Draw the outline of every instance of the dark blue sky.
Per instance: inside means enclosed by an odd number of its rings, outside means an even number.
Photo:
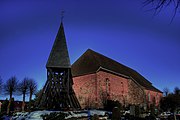
[[[162,90],[167,86],[171,91],[176,86],[180,86],[180,30],[180,15],[178,14],[171,25],[168,24],[171,18],[172,9],[169,7],[156,17],[152,18],[152,12],[146,12],[141,9],[142,1],[112,0],[90,0],[52,0],[54,1],[46,0],[31,0],[27,1],[21,0],[12,1],[8,0],[1,0],[0,3],[0,75],[4,82],[5,81],[15,74],[20,81],[25,77],[34,78],[38,83],[39,89],[45,84],[46,78],[46,70],[45,66],[59,27],[61,20],[61,10],[65,10],[64,26],[71,63],[72,63],[89,48],[113,59],[136,70],[151,82],[152,82],[154,86]]]

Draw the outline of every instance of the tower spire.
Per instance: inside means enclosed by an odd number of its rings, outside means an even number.
[[[38,101],[37,106],[42,109],[50,109],[61,110],[71,108],[77,109],[80,108],[80,105],[77,98],[76,97],[72,86],[73,84],[70,61],[67,46],[66,41],[63,24],[61,20],[61,22],[60,27],[57,34],[56,38],[51,51],[46,65],[47,71],[47,80]]]
[[[49,57],[46,65],[46,68],[69,68],[71,67],[70,62],[68,51],[65,35],[64,30],[63,24],[61,21],[60,27],[59,29],[54,43]]]

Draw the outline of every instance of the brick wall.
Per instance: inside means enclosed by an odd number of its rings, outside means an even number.
[[[96,74],[91,74],[82,76],[74,77],[73,76],[73,81],[74,83],[73,88],[82,108],[91,107],[91,108],[95,107],[96,99],[96,95],[95,97],[96,91],[95,92],[96,78]]]
[[[110,73],[102,71],[100,71],[97,73],[98,91],[98,102],[100,107],[102,107],[104,102],[105,102],[106,98],[109,99],[116,101],[117,100],[123,104],[126,104],[127,100],[128,87],[128,83],[127,79]]]
[[[131,79],[129,79],[128,84],[129,88],[128,95],[128,103],[138,105],[136,104],[141,104],[145,103],[145,92],[143,88],[134,81]]]
[[[155,99],[155,104],[158,105],[160,100],[162,96],[162,93],[154,92],[155,91],[146,90],[135,82],[134,80],[123,77],[104,71],[98,71],[97,73],[74,77],[73,78],[74,85],[73,86],[74,90],[82,108],[102,108],[104,103],[109,99],[113,100],[117,100],[123,104],[123,105],[134,104],[141,104],[145,103],[152,104],[153,102],[154,97]],[[150,96],[148,99],[148,95]]]
[[[163,94],[162,96],[162,93],[157,92],[149,90],[145,90],[146,96],[146,100],[148,105],[150,106],[150,104],[155,104],[153,105],[158,106],[161,98],[162,98]]]
[[[80,103],[82,108],[89,107],[101,108],[103,107],[103,103],[105,103],[107,99],[116,100],[117,100],[123,104],[127,104],[128,85],[128,81],[127,79],[110,73],[102,71],[99,71],[99,72],[92,74],[82,76],[74,77],[73,78],[74,85],[73,86],[75,92],[78,99]]]

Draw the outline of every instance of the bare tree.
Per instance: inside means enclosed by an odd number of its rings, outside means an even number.
[[[167,87],[163,89],[163,92],[165,96],[169,96],[168,95],[170,92],[168,88]]]
[[[29,90],[30,94],[29,99],[29,101],[30,103],[32,99],[32,95],[36,93],[37,89],[37,82],[36,84],[35,80],[31,79],[29,81]]]
[[[12,97],[13,93],[17,91],[18,85],[18,81],[16,77],[14,76],[12,77],[6,81],[6,83],[4,85],[4,91],[6,95],[9,95],[9,103],[7,109],[7,114],[9,114],[10,110],[11,100],[12,102]]]
[[[180,91],[179,87],[175,87],[174,90],[174,94],[176,95],[180,95]]]
[[[26,77],[19,83],[18,87],[18,91],[21,92],[19,93],[23,95],[23,99],[22,108],[23,113],[24,112],[25,104],[25,99],[26,95],[29,91],[28,87],[29,89],[29,81],[30,79]]]
[[[156,15],[160,13],[162,9],[167,8],[165,7],[169,6],[173,5],[174,6],[173,13],[173,14],[170,22],[171,24],[174,19],[176,15],[178,10],[180,7],[179,8],[180,4],[180,0],[145,0],[143,3],[143,7],[147,7],[147,6],[152,8],[148,9],[151,11],[154,11],[154,15]]]

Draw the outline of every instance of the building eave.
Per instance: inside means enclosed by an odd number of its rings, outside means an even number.
[[[111,73],[122,77],[125,78],[129,79],[131,77],[118,73],[113,71],[105,68],[101,66],[97,69],[96,73],[100,71],[101,70],[103,70]]]

